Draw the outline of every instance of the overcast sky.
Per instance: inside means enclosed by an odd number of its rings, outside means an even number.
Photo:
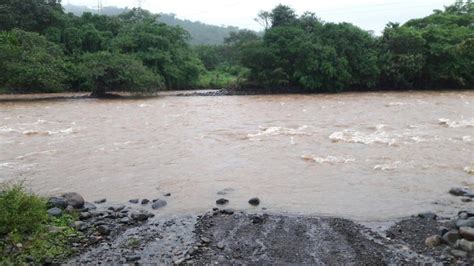
[[[405,22],[410,19],[429,15],[433,9],[441,9],[446,5],[452,4],[454,0],[355,0],[337,0],[330,1],[322,0],[200,0],[142,0],[142,7],[156,13],[174,13],[181,18],[217,25],[229,25],[256,30],[261,30],[260,25],[253,20],[260,10],[270,10],[280,3],[291,6],[300,14],[306,11],[314,12],[325,21],[334,22],[350,22],[366,30],[372,30],[376,33],[380,32],[388,22]],[[102,0],[103,6],[133,7],[138,5],[139,0]],[[64,5],[68,3],[93,7],[97,6],[97,0],[63,0]]]

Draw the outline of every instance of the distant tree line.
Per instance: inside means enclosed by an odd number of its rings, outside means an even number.
[[[380,38],[349,23],[329,23],[321,21],[315,14],[307,12],[299,16],[288,6],[280,5],[271,11],[259,13],[258,20],[265,28],[263,36],[247,30],[232,32],[221,45],[189,46],[189,33],[179,26],[169,26],[159,21],[159,16],[140,9],[134,9],[119,15],[109,16],[86,13],[79,17],[64,12],[59,0],[3,0],[0,4],[0,89],[16,92],[45,92],[71,90],[91,90],[95,96],[103,96],[110,90],[125,90],[142,93],[152,92],[161,89],[217,88],[235,86],[270,89],[274,88],[303,89],[316,92],[335,92],[347,90],[386,89],[429,89],[474,88],[474,5],[471,0],[459,1],[424,18],[411,20],[403,25],[389,23]]]
[[[469,1],[458,1],[442,10],[435,10],[433,14],[424,18],[411,20],[403,25],[389,23],[383,32],[382,36],[378,37],[349,23],[329,23],[321,21],[315,14],[307,12],[299,16],[288,6],[280,5],[269,12],[261,12],[257,19],[266,29],[262,38],[249,31],[242,31],[232,34],[222,46],[202,46],[196,48],[206,68],[210,70],[229,65],[245,69],[246,85],[263,88],[289,88],[320,92],[335,92],[347,90],[388,89],[444,89],[465,88],[472,89],[474,85],[474,4]]]
[[[229,36],[231,32],[238,31],[238,27],[228,26],[221,26],[209,25],[204,23],[181,19],[172,14],[160,13],[158,19],[159,21],[171,26],[179,26],[188,31],[191,37],[188,42],[192,45],[216,45],[223,44],[225,38]],[[81,16],[85,13],[97,14],[97,10],[83,6],[78,6],[69,4],[64,6],[65,11],[68,13],[70,12],[77,16]],[[101,14],[109,16],[119,15],[130,11],[131,9],[109,6],[107,7],[103,7]]]

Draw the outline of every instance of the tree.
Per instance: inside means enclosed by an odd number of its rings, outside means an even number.
[[[79,66],[87,87],[91,88],[93,97],[105,97],[108,91],[129,91],[135,93],[151,93],[156,91],[163,86],[162,78],[149,70],[138,60],[131,56],[117,53],[103,52],[84,54],[81,58],[81,65]]]
[[[59,17],[63,11],[62,12],[61,0],[3,0],[0,4],[0,31],[6,31],[17,28],[27,31],[41,32],[48,27],[55,26],[59,22]]]
[[[17,92],[58,92],[64,89],[63,83],[65,79],[64,68],[64,60],[62,51],[59,46],[48,41],[45,37],[35,33],[26,32],[22,30],[16,29],[9,32],[0,32],[0,66],[0,87],[6,87]]]
[[[272,26],[273,27],[286,26],[291,25],[297,22],[298,18],[294,10],[288,6],[281,4],[274,8],[270,14],[270,18]]]

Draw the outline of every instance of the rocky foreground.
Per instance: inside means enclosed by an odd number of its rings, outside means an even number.
[[[147,200],[132,199],[125,205],[108,204],[105,199],[88,204],[78,193],[68,193],[60,197],[49,198],[50,215],[57,216],[65,212],[76,213],[79,220],[70,225],[80,232],[70,239],[71,247],[78,254],[68,261],[57,261],[57,263],[83,264],[98,263],[124,263],[145,264],[152,263],[197,264],[220,263],[230,264],[295,263],[355,264],[402,264],[429,263],[470,264],[474,263],[474,211],[469,202],[474,196],[472,191],[464,189],[452,189],[450,193],[461,198],[472,208],[459,213],[457,217],[439,217],[433,213],[425,213],[396,222],[388,230],[375,231],[354,222],[340,218],[272,215],[263,212],[256,214],[245,213],[226,208],[228,200],[223,198],[216,201],[218,207],[203,215],[196,216],[156,217],[160,209],[166,207],[167,201],[163,199]],[[249,199],[249,205],[258,206],[261,201],[257,198]],[[172,196],[166,193],[165,198]]]

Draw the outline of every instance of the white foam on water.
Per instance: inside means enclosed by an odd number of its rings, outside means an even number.
[[[125,146],[131,143],[131,141],[125,141],[127,142],[119,143],[113,143],[114,146]]]
[[[68,129],[52,130],[25,130],[21,133],[24,135],[29,136],[37,136],[37,135],[41,136],[45,136],[61,134],[68,134],[75,133],[75,130],[72,128],[66,128]]]
[[[280,135],[289,136],[311,136],[312,134],[306,131],[309,127],[307,125],[303,125],[303,126],[296,128],[275,127],[261,128],[260,131],[254,134],[248,134],[247,137],[250,138],[266,137],[273,136],[282,136]]]
[[[16,159],[20,160],[25,158],[34,156],[39,155],[53,155],[57,153],[57,150],[46,150],[48,151],[34,152],[29,153],[16,157]]]
[[[453,121],[449,119],[443,118],[437,120],[439,125],[451,128],[471,127],[474,127],[474,119],[467,120],[465,119],[458,121]]]
[[[350,159],[335,156],[317,157],[319,156],[309,155],[302,155],[301,158],[306,161],[310,161],[315,162],[321,164],[327,163],[331,164],[340,163],[346,163],[355,162],[356,160],[352,158],[348,158]]]
[[[0,127],[0,133],[18,133],[18,130],[15,129],[10,127]]]
[[[399,106],[403,106],[408,104],[401,102],[391,102],[385,105],[386,107]]]
[[[4,169],[17,170],[31,169],[33,167],[37,165],[38,164],[24,164],[13,162],[6,162],[4,163],[0,163],[0,169]]]
[[[391,146],[397,144],[397,139],[392,137],[385,131],[383,129],[386,125],[376,125],[376,131],[372,133],[365,133],[358,131],[350,129],[346,129],[342,131],[335,132],[330,135],[329,138],[333,142],[339,142],[358,143],[367,144],[367,145],[375,143],[386,144]]]
[[[401,163],[401,161],[395,161],[395,162],[384,164],[374,166],[373,170],[388,171],[396,170]]]
[[[472,137],[470,136],[463,136],[462,138],[464,142],[472,142]]]
[[[142,103],[143,104],[139,104],[138,107],[143,108],[151,106],[150,105]]]
[[[465,172],[471,175],[474,175],[474,167],[465,167],[464,170]]]
[[[412,140],[416,143],[420,143],[427,142],[428,140],[418,136],[414,136],[410,138],[412,139],[410,140]]]

